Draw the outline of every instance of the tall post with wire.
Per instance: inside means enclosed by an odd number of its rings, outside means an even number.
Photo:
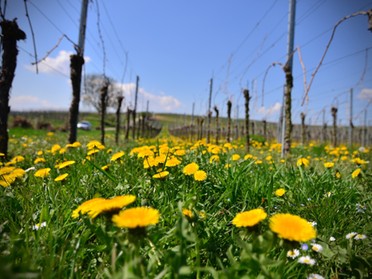
[[[70,76],[72,87],[72,100],[71,105],[69,111],[69,118],[70,132],[68,141],[71,143],[75,142],[77,138],[77,126],[79,111],[80,95],[81,85],[82,67],[84,63],[84,49],[86,28],[87,16],[88,0],[82,0],[82,7],[80,20],[79,39],[78,46],[75,47],[76,53],[70,56]]]
[[[289,11],[288,38],[287,61],[283,68],[285,73],[286,81],[285,91],[284,96],[284,116],[283,120],[285,125],[283,125],[285,130],[284,133],[284,137],[282,141],[282,157],[290,151],[291,143],[292,122],[291,119],[291,93],[293,85],[292,67],[293,65],[293,55],[295,19],[296,0],[290,0]]]

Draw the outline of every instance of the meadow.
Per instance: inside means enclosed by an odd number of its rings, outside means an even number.
[[[246,153],[243,141],[223,142],[219,145],[207,144],[205,140],[189,142],[170,136],[165,126],[159,136],[151,140],[138,139],[114,145],[113,134],[108,133],[105,147],[96,140],[97,135],[79,131],[79,142],[66,145],[66,133],[42,131],[34,134],[15,129],[9,144],[10,158],[0,157],[0,235],[0,278],[372,278],[371,240],[371,148],[356,146],[331,146],[312,143],[305,146],[293,144],[291,154],[284,158],[280,156],[281,144],[252,141],[250,152]]]

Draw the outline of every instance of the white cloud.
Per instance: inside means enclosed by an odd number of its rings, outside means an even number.
[[[363,88],[358,96],[359,99],[372,100],[372,88]]]
[[[267,108],[262,106],[258,109],[258,113],[266,117],[269,117],[274,115],[279,112],[280,112],[282,105],[278,102],[277,102],[272,106]]]
[[[11,110],[19,110],[23,111],[30,110],[65,110],[66,108],[61,107],[55,104],[54,104],[47,100],[38,98],[39,97],[27,95],[22,95],[24,96],[14,96],[10,98],[10,102]]]
[[[58,74],[62,74],[68,76],[70,75],[70,57],[72,54],[72,52],[63,50],[61,50],[56,57],[48,57],[44,60],[39,63],[38,66],[39,73]],[[29,65],[25,65],[26,69],[30,71],[35,71],[35,66]],[[90,61],[90,57],[84,57],[86,64]]]
[[[158,112],[177,112],[177,109],[181,106],[181,102],[176,98],[172,96],[161,93],[160,95],[149,92],[144,89],[140,87],[138,93],[138,99],[137,106],[141,102],[145,101],[145,102],[149,101],[150,110]],[[126,84],[117,84],[117,86],[122,88],[124,95],[126,104],[133,107],[134,105],[135,83],[128,83]]]

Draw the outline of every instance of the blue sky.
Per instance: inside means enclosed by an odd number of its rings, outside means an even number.
[[[250,1],[246,0],[191,0],[187,1],[163,0],[154,1],[146,0],[127,1],[117,0],[94,0],[89,3],[85,50],[85,74],[106,74],[123,87],[125,99],[123,111],[134,103],[135,82],[137,74],[140,78],[138,110],[146,110],[147,100],[151,111],[191,114],[194,102],[196,115],[206,115],[208,107],[209,81],[213,78],[212,106],[217,106],[224,117],[227,109],[226,102],[230,99],[233,104],[233,117],[244,117],[244,107],[243,88],[249,88],[252,98],[250,102],[250,117],[257,120],[277,121],[283,96],[284,73],[279,64],[286,62],[289,5],[287,0]],[[372,34],[368,29],[367,15],[354,17],[340,24],[322,66],[314,79],[307,102],[302,105],[304,93],[304,75],[308,85],[312,75],[322,56],[335,24],[343,17],[358,11],[372,8],[372,0],[297,0],[294,46],[300,48],[301,58],[295,52],[293,64],[294,86],[292,95],[293,103],[292,119],[294,123],[300,123],[300,112],[306,113],[306,123],[321,125],[323,120],[323,110],[328,126],[332,123],[330,110],[332,106],[338,107],[338,122],[342,125],[348,125],[350,114],[350,89],[353,88],[353,122],[357,125],[363,124],[366,110],[368,124],[372,125],[372,73]],[[17,16],[19,25],[27,34],[27,40],[19,43],[18,64],[11,94],[11,110],[68,110],[71,100],[71,88],[69,78],[69,55],[75,52],[73,45],[65,36],[60,43],[39,66],[39,74],[31,63],[35,62],[32,38],[23,0],[7,1],[6,18],[11,19]],[[28,10],[34,32],[38,59],[44,58],[64,34],[77,44],[81,0],[28,0]],[[90,109],[81,104],[81,111]],[[123,80],[125,64],[127,69]],[[267,70],[275,62],[275,66]]]

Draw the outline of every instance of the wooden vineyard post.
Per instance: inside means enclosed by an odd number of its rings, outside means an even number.
[[[79,41],[78,46],[75,47],[77,53],[70,56],[70,76],[72,87],[72,99],[69,111],[69,128],[70,130],[68,142],[73,144],[77,139],[77,126],[79,111],[81,85],[82,67],[84,63],[84,49],[86,28],[87,16],[88,0],[83,0],[82,5],[80,21],[79,36]]]
[[[306,116],[302,111],[300,115],[301,119],[301,141],[302,145],[305,145],[306,141],[306,133],[305,118]]]
[[[246,88],[243,92],[245,100],[245,128],[246,144],[245,142],[246,147],[246,151],[248,152],[250,151],[250,147],[249,122],[249,100],[250,102],[249,90],[247,89]]]
[[[2,64],[0,80],[0,152],[7,156],[8,148],[8,141],[9,137],[8,132],[8,116],[10,112],[9,100],[10,96],[10,91],[15,74],[15,71],[17,63],[17,57],[18,53],[17,46],[17,41],[26,39],[26,35],[18,26],[16,20],[11,21],[3,19],[0,24],[2,29],[2,33],[1,46],[3,51],[2,56]]]
[[[127,115],[126,128],[125,139],[127,142],[129,138],[130,122],[130,115],[132,114],[132,110],[128,108],[127,109]]]
[[[232,102],[229,100],[228,99],[227,106],[227,114],[228,118],[227,129],[227,142],[230,142],[231,140],[231,114]]]
[[[286,80],[285,93],[284,116],[285,128],[284,133],[283,148],[282,150],[283,156],[290,152],[291,144],[292,123],[291,118],[292,102],[291,98],[291,94],[293,86],[293,78],[291,69],[288,64],[284,67],[284,69]]]
[[[332,107],[331,110],[331,112],[333,120],[333,125],[332,142],[333,146],[336,147],[337,145],[337,113],[338,109],[336,107]]]
[[[216,136],[215,141],[217,146],[219,143],[219,137],[220,133],[219,120],[219,111],[216,105],[214,108],[216,115]]]
[[[105,118],[107,101],[108,89],[109,84],[106,80],[105,83],[101,89],[100,92],[101,110],[100,131],[101,129],[101,142],[103,146],[105,143]]]
[[[116,112],[116,121],[115,138],[115,143],[118,144],[119,142],[120,126],[120,122],[121,110],[122,102],[124,98],[123,96],[118,96],[117,98],[118,104]]]

